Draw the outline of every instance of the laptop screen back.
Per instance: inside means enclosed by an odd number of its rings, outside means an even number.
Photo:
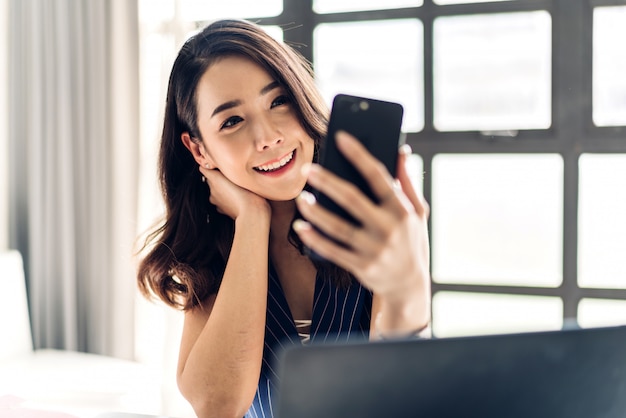
[[[284,352],[280,366],[280,394],[275,410],[279,418],[308,417],[342,418],[357,417],[469,417],[492,418],[514,417],[587,418],[626,418],[626,327],[602,328],[458,338],[297,347]]]

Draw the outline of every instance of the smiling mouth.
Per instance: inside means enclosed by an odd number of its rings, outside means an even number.
[[[295,150],[294,150],[277,161],[271,163],[258,166],[253,169],[257,171],[266,173],[276,171],[282,168],[288,164],[292,160],[294,156]]]

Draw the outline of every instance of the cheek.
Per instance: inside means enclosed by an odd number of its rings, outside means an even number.
[[[248,151],[244,149],[246,147],[237,146],[230,144],[226,146],[213,147],[211,154],[212,159],[214,163],[214,168],[216,168],[230,181],[240,186],[245,187],[245,183],[247,174]]]
[[[315,142],[312,138],[308,137],[308,139],[304,144],[304,150],[306,159],[308,162],[312,162],[313,160],[315,146]]]
[[[242,162],[245,154],[243,150],[234,142],[229,143],[216,141],[210,145],[212,146],[206,147],[208,155],[213,162],[214,168],[218,168],[222,171],[228,171]]]

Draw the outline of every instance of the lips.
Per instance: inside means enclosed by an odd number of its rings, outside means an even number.
[[[295,150],[280,158],[262,165],[254,167],[254,170],[261,172],[266,173],[277,171],[289,164],[292,160],[295,154]]]

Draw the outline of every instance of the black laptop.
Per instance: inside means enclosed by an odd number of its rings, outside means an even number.
[[[274,409],[279,418],[421,417],[542,418],[626,418],[626,326],[530,333],[404,341],[307,346],[289,349],[282,354],[279,370],[281,377],[279,395]]]

